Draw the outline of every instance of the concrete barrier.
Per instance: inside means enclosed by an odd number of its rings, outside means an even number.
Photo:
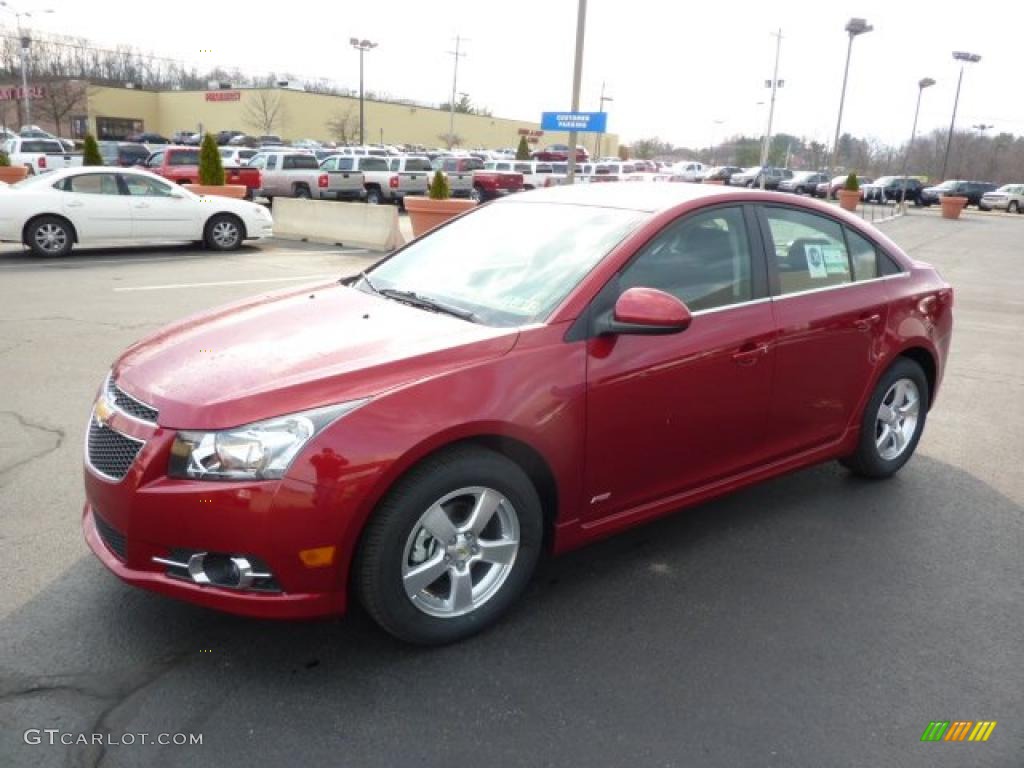
[[[287,239],[362,247],[374,250],[391,251],[404,244],[405,240],[399,228],[398,211],[396,206],[285,198],[275,197],[272,206],[274,236]]]

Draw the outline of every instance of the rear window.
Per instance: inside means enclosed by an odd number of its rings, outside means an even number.
[[[126,146],[120,147],[118,151],[121,157],[136,160],[144,160],[148,158],[150,153],[145,147],[140,145],[138,146]]]
[[[431,165],[429,160],[425,158],[406,158],[405,170],[410,171],[431,171]]]
[[[199,150],[176,150],[167,154],[167,164],[171,166],[181,166],[198,165],[199,159]]]
[[[63,145],[56,141],[40,140],[27,140],[22,142],[21,147],[21,151],[25,153],[65,153]]]
[[[480,170],[484,169],[484,165],[482,161],[476,158],[471,158],[460,161],[461,170],[468,171]]]
[[[367,171],[385,171],[389,170],[387,160],[384,158],[373,156],[367,156],[360,159],[360,169]]]

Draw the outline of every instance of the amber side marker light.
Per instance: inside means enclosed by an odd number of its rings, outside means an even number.
[[[311,568],[318,567],[324,567],[333,564],[335,550],[334,546],[321,547],[303,550],[299,551],[299,556],[304,565]]]

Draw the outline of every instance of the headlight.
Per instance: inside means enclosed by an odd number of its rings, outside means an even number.
[[[172,446],[168,473],[170,477],[211,480],[253,480],[280,479],[306,443],[326,426],[364,404],[368,400],[358,400],[271,419],[217,432],[179,431]]]

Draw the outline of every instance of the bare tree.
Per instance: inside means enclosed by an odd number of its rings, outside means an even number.
[[[358,134],[358,119],[351,107],[344,112],[338,112],[327,122],[326,127],[332,137],[339,142],[343,144],[347,144],[353,141]]]
[[[463,139],[460,135],[448,132],[441,134],[437,137],[449,150],[462,144]]]
[[[262,90],[256,92],[247,100],[243,118],[246,125],[264,135],[273,133],[276,125],[284,120],[284,112],[279,93]]]
[[[65,80],[50,80],[42,84],[44,88],[44,96],[36,102],[36,108],[41,115],[49,120],[54,126],[56,135],[61,135],[62,127],[66,118],[77,112],[83,114],[87,113],[87,105],[89,94],[89,85],[83,81],[63,79]]]

